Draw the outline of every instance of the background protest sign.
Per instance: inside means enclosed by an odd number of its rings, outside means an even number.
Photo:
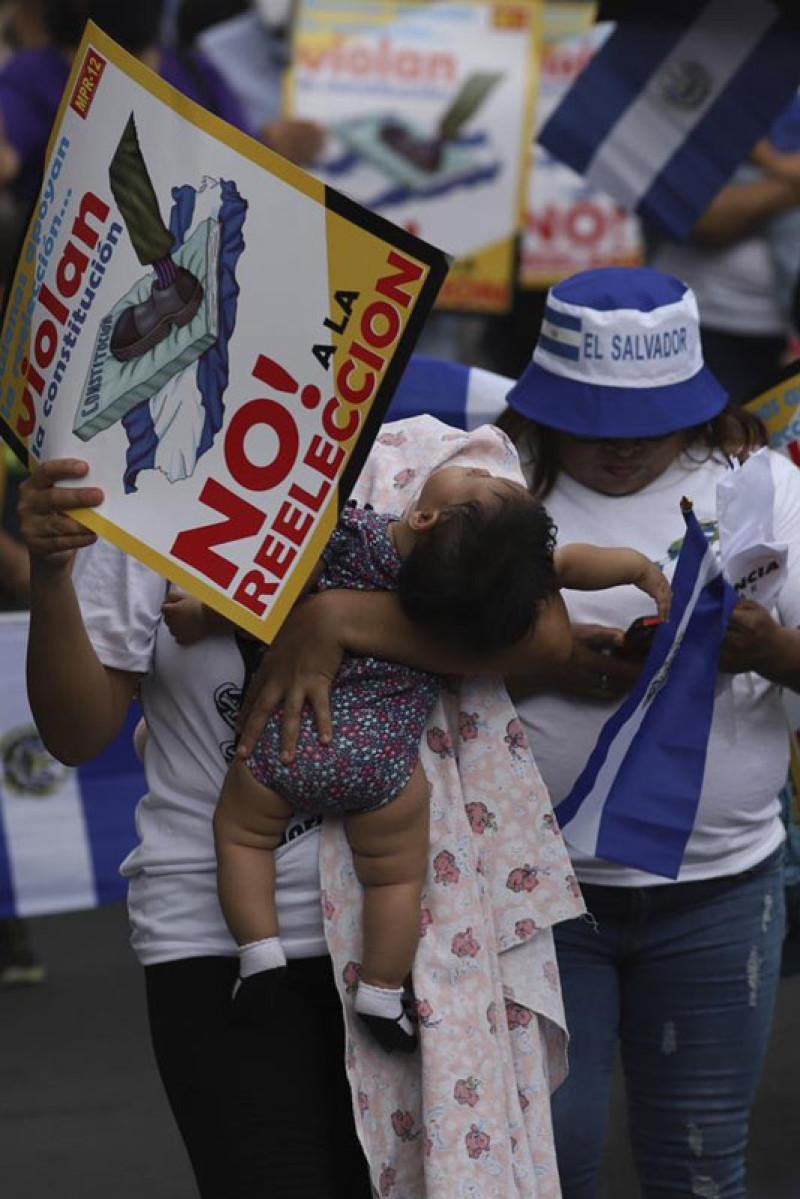
[[[452,253],[456,260],[438,302],[444,308],[491,312],[506,310],[510,304],[515,266],[515,239],[521,223],[531,144],[541,13],[540,0],[511,3],[489,3],[478,0],[383,0],[300,0],[296,14],[292,67],[286,87],[286,107],[291,115],[313,119],[326,127],[329,135],[323,159],[315,169],[317,176]]]
[[[800,363],[793,361],[784,368],[776,379],[755,397],[747,402],[746,407],[763,421],[768,433],[771,447],[789,456],[796,465],[800,466]]]
[[[639,221],[606,194],[591,187],[583,177],[534,142],[520,252],[519,281],[522,287],[543,289],[576,272],[608,265],[636,265],[641,261],[642,249]],[[609,23],[593,24],[597,4],[583,1],[577,3],[549,2],[544,5],[543,43],[536,108],[536,128],[541,129],[614,27]]]
[[[272,638],[331,533],[340,507],[358,473],[416,337],[447,270],[447,256],[320,183],[179,94],[90,25],[81,44],[51,136],[39,202],[33,213],[8,295],[0,349],[0,425],[24,460],[71,456],[90,462],[89,483],[104,488],[102,508],[79,515],[87,525],[266,641]]]

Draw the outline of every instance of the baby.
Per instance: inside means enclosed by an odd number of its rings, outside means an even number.
[[[233,1005],[241,1020],[267,1018],[270,994],[285,964],[275,908],[273,854],[293,813],[342,815],[358,878],[363,886],[363,953],[355,1010],[386,1050],[412,1051],[417,1034],[403,1007],[404,984],[412,966],[420,932],[420,902],[427,869],[429,788],[419,759],[419,742],[442,685],[442,677],[383,660],[351,657],[343,662],[330,691],[333,733],[330,744],[320,744],[309,708],[304,711],[294,761],[280,758],[280,712],[267,723],[249,761],[236,760],[228,770],[214,819],[220,901],[225,918],[240,948],[240,977]],[[433,473],[405,516],[380,515],[370,509],[347,505],[311,582],[318,588],[394,590],[408,619],[469,655],[490,654],[524,640],[532,631],[542,604],[560,587],[595,589],[633,583],[655,598],[661,617],[667,614],[671,589],[658,568],[637,551],[574,545],[555,550],[555,529],[545,509],[521,486],[478,468],[448,467]],[[179,639],[174,611],[166,618]]]

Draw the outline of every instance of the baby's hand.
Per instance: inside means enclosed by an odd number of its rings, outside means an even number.
[[[206,607],[194,597],[173,589],[168,595],[162,606],[162,614],[168,629],[179,645],[187,646],[202,640],[210,631]]]
[[[672,593],[670,584],[659,567],[642,554],[636,554],[642,561],[632,580],[635,585],[655,600],[659,618],[663,621],[668,619],[671,605]]]

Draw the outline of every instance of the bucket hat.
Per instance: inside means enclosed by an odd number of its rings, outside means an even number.
[[[705,422],[720,412],[727,403],[727,393],[703,361],[696,297],[690,288],[679,279],[650,268],[608,267],[579,273],[551,287],[546,301],[541,331],[531,362],[507,396],[509,407],[537,423],[580,436],[603,438],[657,437]]]

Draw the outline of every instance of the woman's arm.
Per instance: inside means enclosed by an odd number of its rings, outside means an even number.
[[[690,240],[698,244],[713,247],[727,246],[754,233],[765,221],[784,212],[800,203],[800,188],[796,181],[770,173],[763,178],[741,183],[728,183],[717,195],[692,228]]]
[[[98,506],[104,496],[98,488],[54,487],[58,480],[78,480],[86,474],[87,464],[76,460],[54,460],[37,467],[20,489],[20,530],[31,557],[30,622],[27,663],[28,695],[34,718],[45,745],[60,760],[72,766],[96,756],[120,730],[140,676],[104,666],[98,658],[86,632],[71,575],[76,550],[95,542],[96,536],[66,514],[69,509]]]
[[[554,691],[584,699],[607,703],[621,699],[635,684],[641,672],[643,661],[636,661],[620,656],[624,635],[623,630],[594,624],[573,624],[571,628],[572,636],[572,650],[568,658],[557,663],[542,666],[533,674],[515,670],[505,678],[511,698],[516,701],[540,692]]]
[[[0,529],[0,592],[5,592],[14,602],[22,607],[27,607],[29,602],[30,574],[29,557],[26,548],[4,531]]]
[[[241,733],[237,755],[248,757],[266,720],[282,705],[282,749],[293,755],[302,708],[307,702],[314,711],[320,742],[327,743],[332,735],[328,692],[345,653],[401,662],[414,668],[446,674],[533,672],[555,668],[570,656],[572,641],[566,610],[560,596],[553,597],[543,608],[532,634],[519,644],[497,654],[483,655],[477,646],[472,654],[456,650],[426,634],[406,618],[394,593],[330,590],[314,596],[297,605],[263,659],[241,711],[237,727]]]

